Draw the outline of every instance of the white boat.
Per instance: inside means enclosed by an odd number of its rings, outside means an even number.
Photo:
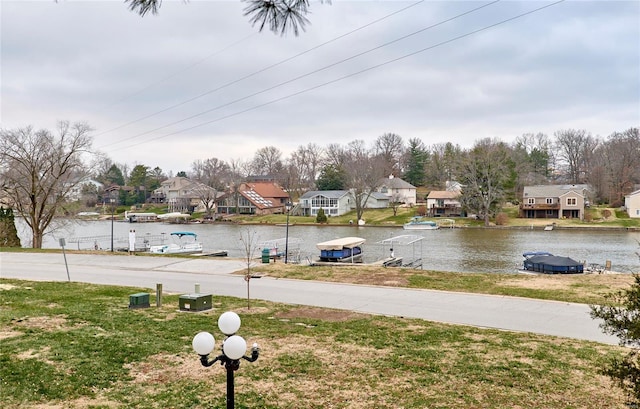
[[[357,237],[347,237],[318,243],[315,246],[321,251],[320,258],[320,262],[362,262],[362,245],[367,240]]]
[[[403,229],[408,230],[434,230],[439,229],[439,225],[433,221],[425,220],[420,216],[416,216],[411,218],[411,220],[403,225]]]
[[[173,242],[168,244],[149,246],[149,252],[155,254],[188,254],[201,253],[203,249],[202,243],[197,241],[197,235],[192,232],[172,232],[171,235],[174,240],[177,238],[177,242]]]

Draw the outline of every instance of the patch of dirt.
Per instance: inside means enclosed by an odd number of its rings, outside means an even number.
[[[10,284],[0,284],[0,291],[9,290],[13,290],[11,289],[17,288],[17,286]]]
[[[310,307],[299,307],[286,312],[276,314],[276,318],[292,319],[301,318],[307,318],[316,319],[333,322],[343,322],[364,317],[367,315],[348,311],[326,309]]]

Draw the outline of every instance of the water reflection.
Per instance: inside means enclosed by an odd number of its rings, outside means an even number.
[[[365,238],[365,262],[371,262],[389,255],[389,248],[375,243],[391,237],[410,233],[424,237],[420,247],[404,246],[394,248],[394,255],[408,259],[422,254],[424,268],[444,271],[512,273],[516,265],[520,264],[524,251],[547,251],[581,261],[603,265],[610,259],[614,270],[625,272],[640,272],[640,262],[636,254],[640,233],[623,231],[559,230],[551,231],[471,228],[463,229],[443,229],[432,231],[406,231],[399,227],[315,226],[289,225],[289,237],[300,238],[302,242],[300,250],[303,255],[315,260],[319,254],[315,243],[342,237],[353,236]],[[173,231],[186,230],[195,232],[204,246],[204,252],[227,249],[231,258],[244,256],[239,240],[243,229],[251,229],[257,232],[258,242],[285,238],[285,226],[262,225],[204,224],[175,225],[160,223],[146,223],[132,224],[118,221],[114,227],[114,240],[116,247],[127,247],[129,229],[135,229],[138,237],[167,235]],[[107,250],[111,225],[109,221],[86,221],[73,224],[52,234],[46,235],[43,244],[44,248],[58,248],[58,238],[66,238],[68,248],[93,249],[94,241],[71,244],[70,240],[76,237],[96,237],[107,238],[106,242],[98,243],[99,247]],[[20,219],[15,219],[23,245],[27,246],[30,242],[30,235],[26,226]]]

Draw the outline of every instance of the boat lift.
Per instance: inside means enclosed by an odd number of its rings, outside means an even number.
[[[385,251],[389,248],[389,257],[382,259],[382,265],[388,267],[399,267],[399,266],[418,269],[418,268],[422,269],[422,260],[423,256],[422,249],[422,244],[423,236],[413,235],[400,235],[377,242],[377,244],[384,246]],[[411,258],[404,254],[404,251],[399,251],[398,247],[405,247],[410,245],[412,248],[412,253]],[[397,257],[398,253],[401,257]]]
[[[302,239],[294,237],[289,237],[288,242],[286,237],[261,242],[258,247],[260,249],[269,249],[269,257],[273,259],[284,258],[285,256],[285,250],[288,246],[288,254],[286,258],[288,263],[300,263],[301,259],[301,251],[300,247],[303,241]]]

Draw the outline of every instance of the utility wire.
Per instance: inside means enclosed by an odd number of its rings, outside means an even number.
[[[189,70],[194,67],[201,64],[205,61],[249,39],[258,33],[253,33],[207,56],[181,69],[158,80],[148,85],[109,104],[104,106],[103,109],[112,106],[116,105],[132,97],[140,94],[147,90],[172,78],[185,71]],[[119,129],[134,122],[129,123],[100,133],[95,136],[98,136]]]
[[[160,114],[194,101],[205,96],[216,92],[269,70],[331,43],[348,36],[391,17],[417,5],[424,2],[426,0],[421,0],[370,22],[357,28],[336,37],[276,63],[272,64],[252,73],[222,85],[218,87],[158,111],[128,122],[124,124],[97,134],[96,136],[100,136],[120,129]],[[102,147],[110,146],[121,142],[123,140],[113,142]],[[210,56],[187,68],[192,67],[212,56]],[[139,93],[151,87],[150,85],[137,93]],[[234,45],[245,40],[246,38],[233,44]],[[171,78],[173,75],[165,78],[166,79]]]
[[[453,42],[473,35],[529,15],[564,2],[566,0],[560,0],[517,15],[490,25],[466,33],[450,39],[418,50],[384,62],[323,83],[276,99],[227,115],[186,128],[133,144],[115,150],[123,149],[138,146],[142,144],[178,134],[195,129],[199,127],[224,120],[268,105],[324,87],[355,76],[390,64]]]
[[[201,116],[231,105],[248,99],[304,78],[367,54],[428,30],[444,24],[492,5],[502,0],[495,0],[439,22],[390,41],[343,59],[293,78],[253,93],[217,106],[174,122],[158,127],[119,141],[113,142],[104,146],[110,146],[115,145],[124,141],[129,141],[140,137]]]

